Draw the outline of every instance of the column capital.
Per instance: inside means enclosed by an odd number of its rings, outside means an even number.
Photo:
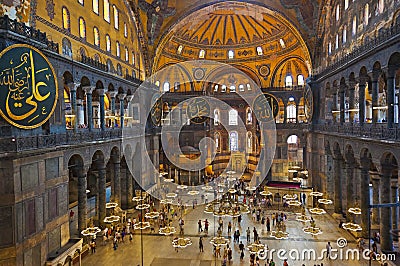
[[[124,98],[128,95],[124,93],[119,93],[117,96],[119,100],[124,100]]]
[[[97,93],[98,91],[99,96],[104,96],[105,92],[105,90],[103,89],[96,89]]]
[[[67,85],[71,92],[72,91],[76,91],[81,84],[82,83],[70,82],[72,83],[68,83]]]
[[[117,91],[108,91],[108,95],[109,94],[111,98],[115,98],[118,93]]]
[[[134,95],[127,95],[126,98],[127,102],[130,102],[134,97]]]
[[[94,86],[83,86],[82,88],[87,94],[91,94],[92,93],[95,88],[96,90],[96,87]]]
[[[366,86],[367,81],[368,83],[369,78],[364,76],[360,76],[362,77],[359,77],[359,86]]]
[[[360,163],[361,169],[368,170],[370,169],[371,163],[371,159],[367,157],[361,157],[360,159]]]

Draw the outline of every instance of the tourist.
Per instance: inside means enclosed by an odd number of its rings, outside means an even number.
[[[251,230],[250,232],[249,226],[247,230],[246,229],[247,237],[247,242],[250,242],[250,236]]]
[[[330,259],[330,255],[332,247],[329,241],[326,245],[327,257],[329,259]]]
[[[202,242],[202,237],[200,237],[199,240],[199,248],[200,252],[204,252],[203,241]]]
[[[198,220],[198,231],[199,233],[203,231],[202,227],[202,223],[201,220]]]

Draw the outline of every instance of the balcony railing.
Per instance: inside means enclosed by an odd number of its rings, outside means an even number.
[[[313,125],[313,130],[315,131],[331,133],[352,137],[363,138],[375,139],[380,140],[389,140],[400,141],[400,129],[396,128],[387,128],[382,126],[364,125],[366,126],[352,125],[335,125],[337,124],[329,125]]]
[[[91,66],[95,68],[103,71],[108,72],[108,67],[107,65],[95,60],[92,58],[88,57],[84,55],[81,55],[81,63]]]
[[[24,23],[21,23],[16,20],[14,20],[10,19],[7,15],[3,15],[5,16],[0,17],[0,29],[10,31],[39,42],[42,43],[47,46],[47,49],[56,53],[59,53],[59,44],[54,42],[47,39],[46,33],[42,32],[41,31],[25,25]]]
[[[358,57],[367,53],[372,50],[376,51],[377,47],[389,40],[399,35],[400,35],[400,24],[395,24],[389,28],[379,31],[377,38],[365,40],[363,44],[357,47],[351,52],[336,60],[331,64],[319,72],[315,73],[317,77],[323,76],[337,69],[348,63]]]
[[[95,141],[113,140],[117,140],[121,138],[122,134],[122,130],[117,128],[103,131],[99,130],[90,131],[86,130],[76,131],[69,130],[65,133],[44,135],[28,136],[15,137],[5,138],[0,138],[0,153],[11,152],[18,152],[30,150],[50,148],[59,146],[68,145],[82,145],[83,143],[87,143]]]

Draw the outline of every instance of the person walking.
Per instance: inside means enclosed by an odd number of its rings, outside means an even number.
[[[250,236],[251,230],[250,232],[249,226],[246,231],[247,235],[247,242],[250,242]]]
[[[330,259],[330,255],[332,247],[329,241],[326,245],[327,257],[329,259]]]
[[[203,240],[201,236],[199,239],[199,248],[200,252],[204,252],[203,241]]]
[[[270,220],[268,216],[266,222],[267,232],[270,232]]]
[[[209,223],[207,219],[205,219],[204,224],[204,229],[205,233],[209,233],[208,232]]]
[[[199,234],[201,232],[203,232],[202,225],[202,224],[201,220],[198,220],[198,230]]]
[[[228,229],[228,235],[230,235],[232,226],[231,221],[229,221],[228,224],[227,229],[228,227],[227,231]]]

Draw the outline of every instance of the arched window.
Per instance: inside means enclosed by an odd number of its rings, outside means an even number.
[[[343,28],[343,32],[342,41],[344,45],[347,41],[347,27],[345,24]]]
[[[364,13],[364,24],[367,26],[369,22],[369,5],[368,2],[365,6]]]
[[[120,44],[118,40],[116,43],[116,56],[119,57],[120,57]]]
[[[160,81],[158,79],[155,83],[155,86],[159,87],[160,85]]]
[[[170,86],[169,82],[165,82],[163,86],[163,91],[166,92],[170,91]]]
[[[250,84],[246,84],[247,90],[250,91],[251,89],[251,85]]]
[[[234,109],[231,109],[229,112],[229,119],[228,124],[231,125],[238,125],[238,111]]]
[[[339,36],[340,35],[336,34],[335,41],[335,49],[337,50],[339,47]]]
[[[295,99],[293,97],[289,97],[289,99],[286,109],[287,107],[287,120],[286,118],[287,123],[296,123],[297,112],[296,111],[296,106]]]
[[[183,48],[182,44],[181,46],[180,44],[177,50],[177,54],[179,54],[179,56],[182,52]]]
[[[304,76],[301,74],[297,76],[297,85],[300,86],[304,86]]]
[[[70,14],[67,8],[63,6],[62,11],[63,28],[69,31],[70,31]]]
[[[349,5],[349,1],[347,0],[345,0],[344,3],[344,9],[347,10]]]
[[[239,86],[239,91],[243,92],[244,90],[244,86],[245,85],[241,84]]]
[[[219,125],[220,123],[220,113],[219,109],[214,109],[214,125]]]
[[[386,1],[382,0],[379,0],[378,3],[378,10],[379,14],[383,13],[384,9],[384,2]]]
[[[178,91],[179,89],[180,83],[179,82],[175,82],[174,85],[174,91]]]
[[[132,52],[132,65],[135,65],[135,54],[136,53]]]
[[[205,57],[205,50],[200,50],[199,54],[199,58],[201,59],[204,59]]]
[[[252,137],[252,132],[248,131],[250,132],[247,132],[246,141],[246,149],[247,153],[251,153],[252,151],[253,142]]]
[[[235,85],[231,85],[230,88],[230,92],[236,92],[236,86]]]
[[[328,55],[331,55],[332,53],[332,44],[333,43],[329,42],[328,47]]]
[[[229,144],[230,151],[238,151],[238,133],[235,131],[234,131],[229,134],[229,143],[230,145]]]
[[[233,59],[234,57],[234,51],[233,50],[229,50],[228,53],[228,59]]]
[[[355,16],[353,17],[352,30],[352,36],[355,36],[357,32],[357,17]]]
[[[86,26],[85,21],[81,16],[79,19],[79,36],[84,39],[86,38]]]
[[[285,86],[288,87],[292,87],[293,85],[293,79],[291,75],[287,75],[285,79]]]
[[[119,15],[117,7],[114,4],[113,6],[114,22],[114,27],[115,29],[119,29]]]
[[[259,56],[263,55],[263,52],[262,47],[258,46],[260,47],[257,47],[257,53]]]
[[[117,74],[120,76],[122,76],[122,68],[120,64],[117,64]]]
[[[127,47],[125,47],[125,61],[128,62],[129,62],[129,52]]]
[[[220,134],[221,133],[217,132],[214,134],[214,138],[215,144],[216,152],[220,152],[221,150],[221,139]]]
[[[102,0],[104,1],[103,4],[103,16],[105,21],[110,22],[110,5],[109,0]]]
[[[226,92],[226,85],[222,85],[221,92]]]
[[[107,33],[106,38],[106,50],[107,52],[111,52],[111,40],[109,35]]]
[[[252,124],[252,112],[249,106],[248,108],[247,106],[246,111],[246,124]]]
[[[79,52],[81,56],[86,56],[86,52],[84,48],[82,47],[80,47]]]
[[[127,38],[128,36],[128,30],[126,22],[124,22],[124,37]]]
[[[218,84],[214,86],[214,92],[218,92],[219,85]]]
[[[107,62],[106,60],[107,64],[108,72],[114,73],[114,67],[111,60],[109,59],[107,59]]]
[[[284,41],[285,40],[281,39],[279,41],[282,48],[283,49],[285,49],[286,46]]]
[[[66,38],[63,38],[62,41],[62,54],[71,58],[72,56],[72,46],[70,40]]]
[[[100,46],[100,42],[99,31],[97,27],[94,27],[93,29],[94,39],[94,43],[96,46]]]
[[[93,12],[97,14],[99,14],[99,0],[93,0],[92,3]]]
[[[336,7],[336,21],[339,21],[340,17],[340,8],[339,3]]]

